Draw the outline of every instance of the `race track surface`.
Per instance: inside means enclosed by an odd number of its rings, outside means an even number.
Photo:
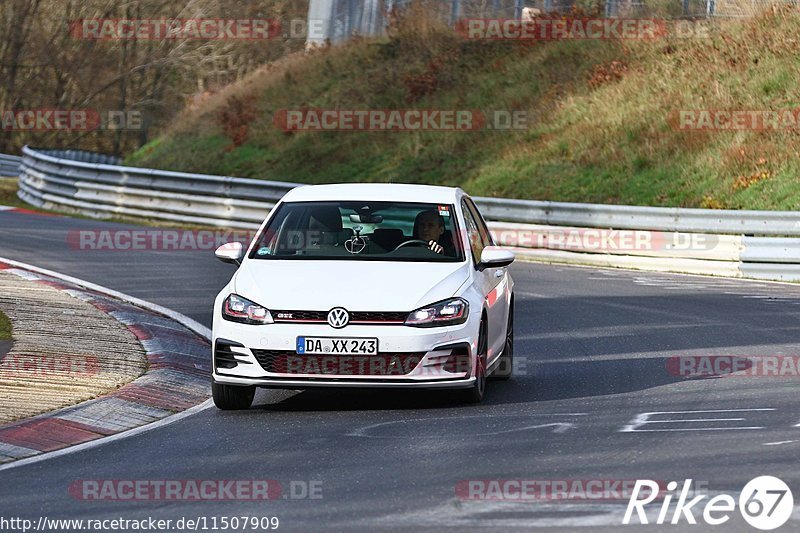
[[[490,382],[486,402],[478,406],[461,405],[445,393],[324,391],[320,392],[260,391],[248,412],[220,412],[212,407],[165,427],[98,447],[0,472],[0,502],[19,516],[59,518],[160,518],[240,516],[278,516],[283,530],[440,529],[444,527],[514,529],[544,526],[583,530],[617,529],[627,502],[511,502],[465,501],[455,492],[460,481],[493,479],[584,480],[697,480],[711,491],[737,494],[748,480],[761,475],[777,475],[795,489],[800,488],[800,378],[789,376],[681,378],[670,365],[669,357],[727,355],[800,355],[800,287],[714,278],[517,263],[511,269],[516,282],[516,377],[509,382]],[[68,231],[133,226],[15,212],[0,212],[0,255],[71,275],[171,308],[209,326],[213,298],[234,271],[207,251],[80,251],[67,245]],[[234,501],[84,501],[68,491],[77,480],[234,480],[277,479],[288,495],[292,486],[300,497],[305,483],[320,489],[322,498],[282,498],[268,502]],[[651,525],[628,528],[632,531],[682,530]],[[783,530],[800,530],[798,510]],[[740,518],[724,530],[745,530]]]

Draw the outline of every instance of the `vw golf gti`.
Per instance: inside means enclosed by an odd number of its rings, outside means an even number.
[[[507,269],[514,259],[513,253],[495,246],[488,228],[472,199],[459,188],[393,184],[347,184],[298,187],[286,194],[270,213],[246,251],[240,242],[227,244],[215,251],[220,260],[240,266],[216,299],[213,323],[213,399],[220,409],[247,409],[257,388],[362,387],[452,389],[466,402],[480,402],[484,397],[487,377],[509,379],[513,369],[514,283]]]

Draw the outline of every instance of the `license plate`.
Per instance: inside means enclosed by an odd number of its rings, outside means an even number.
[[[320,337],[297,337],[296,354],[313,355],[377,355],[378,351],[378,340],[375,338],[342,338]]]

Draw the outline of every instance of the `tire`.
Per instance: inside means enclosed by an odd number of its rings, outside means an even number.
[[[240,410],[247,409],[251,406],[255,393],[255,387],[251,386],[239,386],[219,384],[212,381],[212,395],[216,408],[223,410]]]
[[[512,299],[509,312],[506,334],[506,341],[500,359],[499,364],[491,375],[490,379],[501,381],[509,380],[513,374],[514,329],[514,303]]]
[[[486,366],[488,346],[488,335],[485,317],[481,320],[479,332],[475,374],[476,379],[472,387],[461,391],[462,400],[466,403],[476,404],[481,402],[485,398],[486,378]]]

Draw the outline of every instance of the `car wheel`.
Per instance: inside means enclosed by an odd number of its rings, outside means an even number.
[[[219,384],[212,381],[212,396],[216,407],[222,410],[240,410],[247,409],[251,406],[255,393],[255,387],[251,386],[239,386]]]
[[[487,359],[488,337],[486,322],[485,317],[481,322],[479,330],[478,345],[475,374],[476,379],[472,387],[462,391],[462,399],[467,403],[480,403],[483,399],[485,395],[486,381],[486,365]]]
[[[509,311],[505,343],[498,365],[490,377],[496,380],[507,380],[511,378],[513,374],[514,328],[514,303],[512,299]]]

